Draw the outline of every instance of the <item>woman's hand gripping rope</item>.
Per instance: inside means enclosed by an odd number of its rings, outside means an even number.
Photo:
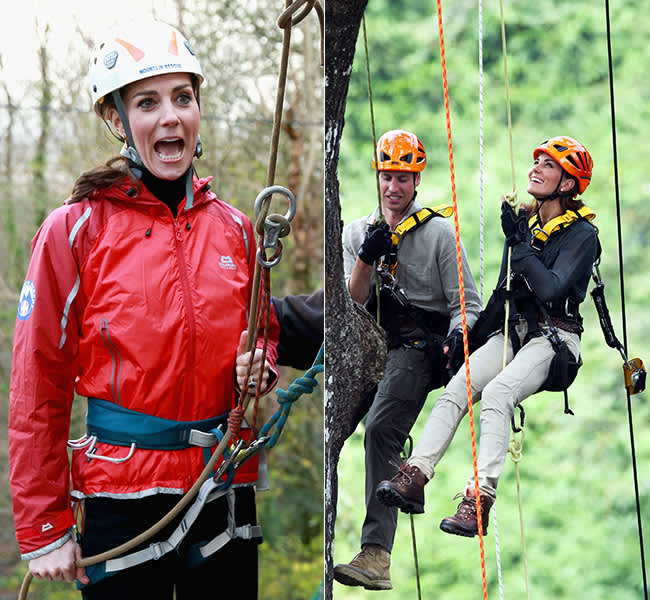
[[[235,368],[237,384],[240,389],[248,388],[251,393],[255,394],[255,389],[259,386],[260,390],[265,390],[268,386],[270,370],[270,364],[265,360],[263,362],[263,351],[257,347],[247,352],[247,331],[245,330],[241,333],[238,347]],[[250,375],[247,381],[248,372]]]

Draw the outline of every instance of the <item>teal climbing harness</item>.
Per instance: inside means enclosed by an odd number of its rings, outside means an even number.
[[[188,566],[197,566],[234,538],[245,539],[262,539],[262,528],[258,525],[235,525],[235,496],[232,486],[233,472],[253,456],[264,449],[273,447],[279,439],[294,402],[305,394],[311,394],[318,383],[316,376],[323,371],[324,350],[322,345],[312,365],[302,376],[295,379],[286,390],[278,389],[276,393],[280,407],[263,426],[257,439],[245,447],[242,438],[224,454],[224,459],[212,477],[203,482],[194,501],[167,540],[153,543],[145,548],[85,567],[93,584],[120,571],[151,560],[155,560],[175,550],[183,540],[207,503],[226,495],[228,505],[228,521],[226,529],[207,542],[193,545],[187,553]],[[144,415],[145,419],[140,419],[141,414],[102,400],[90,399],[88,412],[90,424],[110,412],[114,427],[98,431],[90,427],[88,432],[95,431],[93,435],[99,439],[109,439],[116,445],[128,446],[136,438],[135,446],[166,443],[168,448],[186,446],[193,431],[202,434],[198,428],[215,425],[216,421],[225,421],[225,415],[204,421],[177,422]],[[129,431],[118,432],[119,426]],[[207,435],[219,430],[213,429]]]

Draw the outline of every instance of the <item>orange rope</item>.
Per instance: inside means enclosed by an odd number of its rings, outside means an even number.
[[[467,329],[463,272],[456,192],[450,114],[445,55],[441,0],[437,0],[437,8],[444,98],[448,143],[452,196],[454,211],[455,238],[462,322],[465,368],[468,402],[468,415],[470,427],[477,513],[483,592],[483,599],[488,600],[484,544],[482,529],[482,515],[478,477],[476,439],[473,416],[473,408],[469,362],[469,351]]]

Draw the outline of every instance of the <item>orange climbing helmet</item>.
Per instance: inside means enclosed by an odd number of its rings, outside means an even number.
[[[577,194],[582,194],[589,184],[592,176],[593,162],[591,156],[584,146],[574,139],[567,136],[558,136],[547,139],[534,149],[532,158],[536,159],[542,153],[546,153],[556,160],[565,171],[570,175],[576,177],[578,184],[578,189]]]
[[[422,144],[415,134],[405,130],[392,130],[383,134],[377,143],[376,152],[376,160],[373,160],[373,169],[395,171],[421,172],[424,168],[426,164],[426,153]]]

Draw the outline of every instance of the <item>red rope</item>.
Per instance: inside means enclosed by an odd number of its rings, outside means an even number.
[[[482,515],[478,477],[476,439],[473,416],[473,408],[469,362],[469,353],[467,329],[464,286],[463,271],[456,192],[449,101],[445,55],[441,0],[437,0],[437,8],[444,98],[448,143],[452,196],[454,211],[454,220],[457,264],[461,309],[465,366],[468,402],[468,415],[470,427],[477,513],[483,590],[483,599],[488,600],[487,587],[484,544],[482,529]]]
[[[268,333],[271,307],[270,306],[271,295],[270,286],[270,269],[265,267],[262,271],[261,304],[258,331],[263,323],[263,335],[264,343],[262,348],[261,367],[257,377],[258,385],[256,388],[255,395],[253,415],[251,427],[257,436],[257,420],[259,412],[259,402],[261,394],[262,383],[262,379],[265,367],[267,349]]]
[[[229,428],[234,437],[238,437],[243,419],[244,415],[244,409],[240,406],[234,406],[231,410],[228,416],[227,420]]]

